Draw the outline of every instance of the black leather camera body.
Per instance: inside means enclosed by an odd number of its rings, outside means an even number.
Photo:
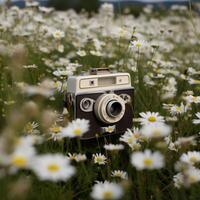
[[[131,79],[129,73],[111,73],[109,70],[100,68],[101,69],[92,69],[90,74],[86,74],[78,76],[69,76],[67,83],[67,92],[65,96],[65,104],[67,108],[73,119],[77,119],[77,118],[89,120],[90,124],[90,128],[88,132],[83,135],[82,139],[90,139],[101,136],[113,134],[117,134],[124,133],[128,128],[132,128],[133,122],[133,105],[134,89],[131,85]]]

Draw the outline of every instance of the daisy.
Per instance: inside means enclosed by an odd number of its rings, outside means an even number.
[[[189,152],[182,154],[180,158],[180,161],[190,164],[192,164],[192,165],[200,162],[200,152],[196,151],[189,151]]]
[[[85,154],[77,153],[79,154],[75,153],[72,154],[70,153],[69,152],[67,158],[68,156],[69,160],[73,160],[77,162],[81,162],[86,160],[87,158]]]
[[[191,79],[188,80],[189,84],[194,85],[198,84],[199,85],[200,84],[200,80],[196,79],[189,78]]]
[[[130,48],[139,48],[137,49],[144,47],[146,44],[146,42],[142,40],[134,40],[136,41],[131,41]]]
[[[94,163],[97,164],[101,165],[105,165],[106,163],[107,158],[103,155],[100,153],[99,154],[97,153],[95,154],[93,154]]]
[[[174,175],[173,179],[174,185],[176,188],[180,188],[184,183],[184,178],[182,173],[177,173],[179,174]]]
[[[200,112],[198,112],[195,114],[196,116],[198,118],[193,120],[193,124],[200,124]]]
[[[190,187],[191,185],[195,183],[200,182],[200,170],[194,167],[190,167],[188,168],[182,172],[179,173],[174,176],[173,179],[175,187],[180,188],[182,186],[186,187]]]
[[[78,56],[83,57],[87,55],[85,51],[83,50],[79,50],[78,52],[77,50],[77,55],[80,55]]]
[[[109,151],[113,151],[120,150],[124,149],[124,146],[121,144],[106,144],[108,145],[104,145],[104,148]]]
[[[200,103],[200,96],[196,96],[190,95],[185,97],[186,102],[190,104],[193,103],[197,104]]]
[[[92,189],[91,196],[93,199],[100,200],[105,200],[120,199],[122,196],[123,195],[123,191],[122,187],[118,184],[117,183],[113,183],[105,181],[104,183],[100,182],[95,184]]]
[[[60,133],[62,129],[62,127],[57,125],[58,124],[54,124],[53,126],[49,128],[49,132],[51,136],[50,135],[50,139],[53,139],[54,141],[58,140],[62,138],[60,134]]]
[[[185,184],[186,186],[190,186],[190,185],[195,183],[200,182],[200,170],[194,167],[190,167],[184,172],[185,178],[184,176]]]
[[[154,124],[149,124],[142,127],[140,131],[143,136],[148,139],[154,138],[158,138],[165,137],[169,135],[171,131],[171,127],[163,123],[156,123]]]
[[[55,39],[59,40],[65,37],[65,33],[64,32],[60,30],[57,30],[52,33],[52,34]]]
[[[56,182],[57,181],[64,181],[68,180],[71,176],[75,174],[75,169],[74,167],[70,165],[69,160],[67,157],[60,154],[45,154],[47,155],[43,155],[36,157],[32,164],[32,168],[35,173],[39,178],[41,180],[48,180]]]
[[[11,167],[11,171],[14,172],[15,172],[19,169],[29,169],[31,167],[31,163],[35,155],[35,149],[32,147],[28,147],[28,148],[24,146],[23,148],[19,148],[19,147],[15,149],[13,153],[8,157],[8,163]]]
[[[142,118],[139,118],[141,124],[143,125],[157,123],[162,123],[164,122],[164,118],[163,117],[158,114],[160,113],[154,112],[147,112],[145,113],[143,112],[139,114],[141,117]]]
[[[25,126],[23,132],[27,134],[38,134],[39,132],[39,130],[37,129],[39,125],[39,124],[33,121],[34,122],[28,122]]]
[[[68,124],[68,126],[62,129],[61,134],[62,137],[70,137],[68,138],[80,137],[89,130],[89,121],[84,119],[77,119]]]
[[[23,68],[28,69],[34,69],[39,67],[34,64],[31,65],[24,65]]]
[[[128,179],[128,177],[127,172],[120,170],[115,170],[111,172],[111,176],[114,177],[120,178],[123,179]]]
[[[195,136],[191,136],[189,137],[180,137],[174,142],[175,146],[177,146],[179,148],[192,145],[193,146],[195,146],[197,144],[196,139],[196,137]]]
[[[43,142],[43,138],[41,136],[35,135],[27,135],[29,136],[24,136],[16,139],[15,144],[15,148],[17,149],[21,149],[32,148],[33,146],[33,145],[37,144],[41,144]]]
[[[67,69],[63,70],[65,69],[58,69],[52,73],[54,74],[52,75],[58,76],[56,77],[67,76],[71,75],[74,73],[70,70],[65,70]]]
[[[124,142],[129,145],[132,150],[136,150],[140,148],[141,146],[139,142],[141,139],[141,133],[140,133],[138,128],[134,128],[133,131],[133,132],[129,129],[120,137],[120,141]]]
[[[150,150],[146,150],[143,152],[138,152],[132,153],[131,157],[131,161],[132,165],[136,167],[137,170],[150,169],[148,170],[158,169],[162,168],[164,165],[164,159],[163,155],[159,152],[151,152]]]
[[[183,114],[186,112],[187,112],[188,108],[188,106],[185,106],[182,102],[180,106],[176,105],[174,105],[170,108],[170,112],[172,115]]]

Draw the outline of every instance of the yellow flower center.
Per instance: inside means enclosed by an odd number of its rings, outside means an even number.
[[[148,119],[148,121],[153,122],[157,121],[155,120],[157,119],[153,116],[150,116]]]
[[[96,162],[102,162],[103,160],[104,159],[100,157],[96,157]]]
[[[25,131],[29,133],[30,132],[32,132],[33,128],[32,124],[31,123],[27,123],[29,124],[26,124],[25,129]]]
[[[181,107],[177,106],[176,109],[176,111],[181,111]]]
[[[81,131],[80,128],[78,128],[73,131],[75,135],[80,136],[81,135]]]
[[[141,48],[141,43],[140,42],[136,42],[135,46],[139,48],[140,46]]]
[[[114,128],[113,130],[113,127],[108,127],[107,130],[107,132],[110,132],[108,133],[113,132]]]
[[[62,129],[58,126],[53,126],[55,127],[51,127],[50,130],[51,132],[56,133],[60,132],[61,130]]]
[[[147,159],[143,159],[145,160],[143,161],[146,166],[151,166],[153,162],[150,158],[145,158]]]
[[[13,156],[11,163],[15,166],[22,168],[26,166],[27,164],[27,159],[23,156],[15,156],[14,158]]]
[[[122,177],[122,173],[118,172],[117,173],[116,171],[115,176],[120,177]]]
[[[128,144],[131,144],[133,140],[132,136],[131,138],[130,136],[127,140]]]
[[[196,161],[197,163],[197,158],[194,156],[193,155],[190,159],[190,161],[195,163]]]
[[[55,172],[59,171],[60,167],[59,165],[55,164],[49,164],[48,166],[48,170],[51,172]]]
[[[113,197],[113,193],[110,191],[105,191],[103,194],[103,199],[108,200],[112,199]]]

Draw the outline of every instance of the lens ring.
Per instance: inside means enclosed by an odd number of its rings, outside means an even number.
[[[103,122],[107,124],[112,124],[117,122],[121,120],[125,113],[125,103],[123,99],[119,96],[115,94],[111,93],[109,94],[102,94],[96,101],[94,107],[95,114],[98,119]],[[108,111],[107,106],[111,101],[115,101],[120,103],[122,107],[121,112],[119,112],[119,114],[114,117],[108,114],[107,109]]]

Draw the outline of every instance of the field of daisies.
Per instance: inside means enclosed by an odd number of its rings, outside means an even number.
[[[101,6],[98,13],[93,14],[84,12],[78,13],[72,10],[61,12],[48,8],[40,7],[34,3],[30,3],[23,10],[16,7],[0,7],[0,199],[60,200],[109,200],[113,199],[132,200],[198,200],[200,195],[200,149],[199,145],[200,117],[200,20],[199,14],[185,7],[175,6],[165,12],[153,11],[151,7],[146,7],[139,16],[135,17],[127,12],[119,15],[115,13],[112,5],[106,4]],[[68,76],[75,75],[88,71],[92,67],[108,67],[111,71],[130,72],[132,79],[132,84],[135,89],[133,127],[117,137],[96,138],[95,142],[83,143],[80,138],[90,127],[90,122],[84,119],[72,120],[68,110],[63,107],[64,94],[67,89],[66,81]]]

